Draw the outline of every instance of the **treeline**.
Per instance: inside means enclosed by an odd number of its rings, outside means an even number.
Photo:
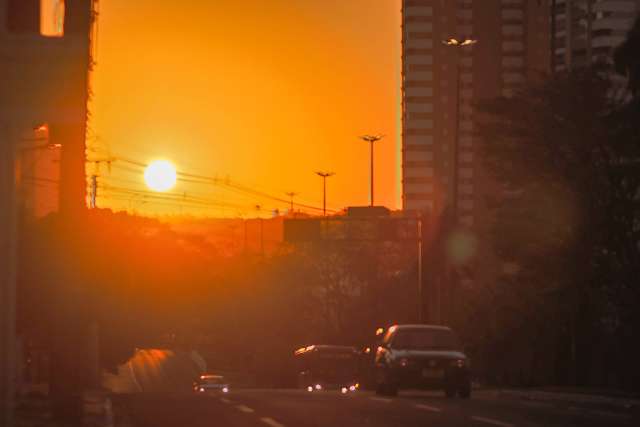
[[[604,61],[591,67],[556,73],[524,88],[512,97],[496,99],[479,105],[482,152],[488,170],[501,190],[488,200],[494,219],[492,241],[499,260],[510,268],[495,282],[482,284],[483,290],[472,295],[468,308],[465,335],[472,341],[482,373],[491,381],[521,385],[558,384],[617,387],[637,390],[640,383],[640,347],[636,344],[640,324],[640,126],[640,23],[639,19],[628,38],[615,54],[615,66]]]
[[[211,365],[219,369],[249,372],[256,383],[264,386],[291,385],[293,380],[289,357],[297,347],[315,343],[364,344],[370,340],[376,328],[392,320],[399,322],[415,320],[417,287],[415,243],[362,243],[290,246],[283,244],[276,253],[265,256],[252,252],[231,255],[219,251],[205,235],[175,232],[171,225],[155,220],[97,209],[89,211],[82,221],[67,225],[58,214],[25,225],[21,248],[19,280],[19,330],[25,341],[47,349],[62,348],[67,359],[82,359],[88,325],[96,323],[100,332],[100,355],[103,368],[112,369],[129,358],[136,347],[160,347],[196,349],[207,356]]]

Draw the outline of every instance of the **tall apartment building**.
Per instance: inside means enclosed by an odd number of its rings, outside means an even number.
[[[457,163],[458,200],[457,204],[460,223],[473,228],[479,221],[488,185],[483,177],[478,149],[474,134],[474,103],[479,100],[511,94],[514,88],[543,71],[549,71],[550,45],[550,0],[402,0],[402,46],[403,68],[402,82],[403,104],[403,207],[405,211],[427,211],[438,215],[451,201],[455,169]],[[454,48],[442,42],[453,37],[460,39],[471,38],[477,40],[477,44]]]
[[[0,0],[0,242],[0,389],[0,425],[12,425],[11,417],[18,376],[16,344],[16,298],[18,206],[24,201],[24,186],[20,182],[28,178],[19,167],[31,163],[28,158],[38,150],[47,149],[34,133],[46,124],[49,144],[57,148],[56,155],[59,159],[57,195],[59,209],[70,221],[80,215],[85,206],[85,142],[88,90],[88,72],[90,65],[90,33],[95,0]],[[43,170],[34,171],[38,176],[42,179]]]
[[[614,49],[623,42],[636,17],[640,12],[640,0],[553,0],[552,5],[552,18],[551,29],[553,41],[553,68],[557,71],[588,65],[596,61],[610,61],[611,55]]]

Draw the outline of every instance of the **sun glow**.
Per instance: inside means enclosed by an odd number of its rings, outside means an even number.
[[[175,186],[177,178],[176,169],[171,163],[165,160],[158,160],[150,163],[146,168],[144,174],[145,184],[151,189],[158,192],[168,191]]]

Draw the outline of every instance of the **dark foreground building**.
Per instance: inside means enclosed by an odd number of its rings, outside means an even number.
[[[94,7],[93,0],[0,0],[0,207],[0,325],[0,413],[3,418],[0,425],[10,425],[15,387],[18,381],[15,311],[16,279],[16,252],[19,224],[18,208],[23,178],[21,160],[29,151],[53,149],[59,150],[59,209],[70,222],[82,215],[85,205],[85,138],[87,117],[88,75],[91,63],[91,35]]]

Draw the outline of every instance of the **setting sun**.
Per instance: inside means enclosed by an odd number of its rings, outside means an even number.
[[[161,192],[169,190],[175,186],[177,177],[175,167],[170,162],[163,160],[157,160],[149,164],[146,168],[144,174],[145,184],[151,189],[155,191]]]

